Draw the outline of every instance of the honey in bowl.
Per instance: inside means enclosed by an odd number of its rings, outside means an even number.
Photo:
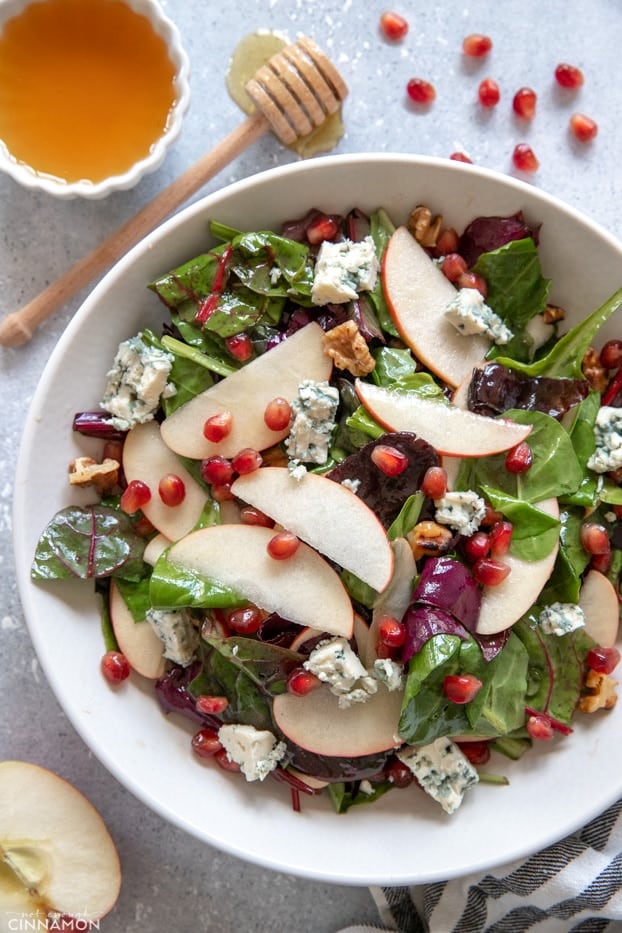
[[[148,19],[119,0],[36,0],[6,22],[0,33],[0,136],[12,158],[38,173],[68,182],[86,181],[94,184],[111,176],[121,174],[145,157],[166,130],[175,99],[175,67],[171,61],[165,40],[156,33]]]

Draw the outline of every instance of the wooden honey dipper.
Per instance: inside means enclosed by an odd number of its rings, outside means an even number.
[[[270,129],[284,145],[291,145],[299,138],[307,135],[338,110],[348,91],[345,83],[334,65],[311,39],[304,37],[272,56],[246,84],[246,89],[257,110],[147,204],[139,212],[20,309],[7,315],[0,325],[0,345],[10,347],[19,346],[29,341],[37,327],[97,276],[102,273],[178,208],[198,190]]]

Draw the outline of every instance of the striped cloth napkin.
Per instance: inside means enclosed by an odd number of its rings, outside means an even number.
[[[382,927],[354,926],[343,929],[338,933],[378,933],[389,930],[402,933],[542,933],[611,933],[622,930],[622,800],[576,833],[530,857],[512,862],[484,873],[470,875],[450,881],[416,887],[370,888],[378,908]],[[525,817],[538,819],[536,812]]]

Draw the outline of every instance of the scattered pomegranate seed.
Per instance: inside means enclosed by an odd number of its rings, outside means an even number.
[[[582,72],[578,67],[565,63],[561,63],[556,66],[554,74],[557,82],[560,86],[569,89],[576,89],[583,85],[584,81],[584,77]]]
[[[133,523],[134,532],[140,536],[146,538],[150,537],[156,531],[155,527],[146,516],[142,515]]]
[[[263,621],[263,615],[260,609],[254,606],[249,606],[232,610],[226,614],[226,623],[230,629],[241,635],[255,634],[259,629]]]
[[[532,120],[535,116],[536,110],[537,96],[535,91],[528,87],[521,87],[514,95],[512,104],[515,114],[522,119],[527,120]]]
[[[203,714],[217,715],[223,712],[229,706],[229,701],[227,697],[221,696],[216,696],[202,695],[197,698],[195,706],[197,712]]]
[[[393,758],[388,764],[385,770],[386,780],[398,788],[405,788],[411,785],[414,779],[414,775],[409,767],[397,758]]]
[[[281,431],[286,429],[289,425],[291,418],[291,405],[284,397],[275,397],[268,403],[264,412],[264,421],[267,427],[273,431]]]
[[[598,125],[593,119],[586,115],[581,113],[575,113],[570,117],[569,124],[571,131],[577,140],[584,143],[590,141],[595,138],[598,132]]]
[[[505,468],[508,472],[518,475],[526,472],[531,468],[533,461],[533,456],[531,448],[527,442],[523,441],[507,452],[505,459]]]
[[[492,528],[489,535],[490,543],[490,553],[492,558],[499,558],[505,556],[509,550],[511,543],[513,531],[513,526],[511,522],[507,521],[502,521],[495,524]]]
[[[305,233],[308,241],[311,245],[317,245],[326,240],[333,240],[339,231],[339,225],[336,219],[325,214],[319,216],[310,223],[306,229]]]
[[[528,706],[525,707],[525,712],[528,717],[537,717],[546,720],[553,731],[556,731],[563,735],[568,735],[572,734],[573,730],[569,725],[552,716],[548,713],[540,711]]]
[[[253,448],[243,448],[232,460],[232,466],[235,472],[241,475],[253,472],[260,467],[263,461],[260,453]]]
[[[411,100],[416,103],[428,105],[432,103],[436,97],[436,90],[433,84],[422,78],[411,78],[407,84],[407,93]]]
[[[478,90],[478,97],[481,105],[488,108],[496,106],[500,99],[500,91],[498,83],[493,78],[486,78],[481,81]]]
[[[532,715],[527,718],[526,728],[529,735],[534,739],[547,741],[553,738],[554,731],[549,718],[541,715]]]
[[[440,266],[443,273],[450,282],[455,283],[461,275],[467,271],[468,265],[465,259],[459,253],[450,253],[445,255]]]
[[[276,560],[285,560],[291,558],[298,548],[300,544],[299,538],[291,532],[285,531],[278,533],[268,541],[267,549],[269,556]]]
[[[396,660],[399,656],[399,649],[390,646],[385,644],[379,640],[376,645],[376,654],[378,658]]]
[[[192,749],[197,756],[203,758],[211,757],[223,750],[223,746],[219,740],[217,731],[209,728],[203,728],[195,733],[191,741],[191,745]]]
[[[471,159],[465,152],[457,151],[452,153],[449,157],[452,160],[469,164],[473,164]]]
[[[177,475],[171,473],[164,476],[160,479],[158,487],[158,493],[161,500],[166,506],[175,507],[181,504],[185,498],[186,490],[183,480]]]
[[[147,484],[139,480],[132,480],[123,492],[120,498],[120,506],[122,510],[129,514],[134,514],[150,501],[151,497],[151,492]]]
[[[472,569],[473,574],[477,582],[485,586],[497,586],[506,579],[510,572],[510,566],[500,560],[488,557],[482,557],[475,562]]]
[[[517,170],[530,173],[536,172],[539,167],[539,161],[531,147],[525,143],[518,143],[515,147],[512,154],[512,162]]]
[[[464,675],[446,675],[443,681],[443,689],[448,699],[457,704],[465,704],[471,701],[482,686],[482,682],[473,675],[466,674]]]
[[[439,466],[428,467],[421,482],[421,491],[427,497],[434,500],[442,498],[445,494],[447,490],[447,472],[443,467]]]
[[[252,342],[248,334],[244,333],[240,333],[229,337],[225,339],[225,346],[228,352],[237,360],[241,362],[245,362],[250,359],[253,353],[253,347]]]
[[[224,457],[218,455],[206,459],[201,462],[200,469],[200,473],[203,480],[209,484],[226,484],[232,481],[234,473],[230,460]]]
[[[587,666],[596,672],[608,675],[612,673],[619,663],[621,658],[620,651],[614,647],[605,647],[600,646],[590,649],[586,658]]]
[[[460,239],[459,235],[453,227],[448,227],[443,229],[437,240],[434,250],[434,255],[437,257],[445,256],[458,251]]]
[[[404,644],[406,636],[406,626],[393,616],[384,616],[380,622],[378,632],[380,642],[390,647],[395,648],[401,647]]]
[[[287,679],[286,686],[288,692],[296,696],[305,696],[322,685],[322,681],[313,673],[302,668],[297,668],[291,672]]]
[[[387,476],[392,477],[398,476],[406,470],[409,462],[408,457],[395,447],[381,444],[374,447],[371,453],[371,460],[378,469]]]
[[[489,535],[482,531],[478,531],[465,540],[464,545],[465,556],[472,564],[481,558],[488,557],[490,550],[490,540]]]
[[[400,15],[394,12],[384,12],[380,18],[380,27],[386,38],[392,41],[398,41],[405,37],[408,31],[409,27],[408,21]]]
[[[593,522],[586,522],[581,526],[580,533],[580,537],[581,543],[586,552],[591,555],[605,555],[610,553],[611,548],[611,544],[607,530],[604,526]]]
[[[225,749],[223,748],[215,752],[214,759],[220,767],[229,772],[238,773],[241,771],[241,767],[237,762],[233,761],[229,758]]]
[[[487,764],[491,756],[489,743],[485,741],[473,741],[471,742],[460,742],[456,743],[469,762],[475,766]]]
[[[455,283],[459,288],[472,288],[478,290],[485,299],[487,297],[488,289],[485,279],[480,275],[476,273],[467,271],[460,274]]]
[[[462,48],[464,54],[470,57],[482,57],[488,53],[492,48],[493,43],[489,36],[480,34],[470,34],[463,39]]]
[[[252,506],[244,506],[240,511],[240,516],[242,524],[272,528],[275,524],[274,520],[258,509]]]
[[[486,509],[484,517],[480,524],[485,527],[492,527],[496,523],[503,520],[503,515],[501,512],[494,510],[490,504],[486,502]]]
[[[213,499],[217,502],[231,501],[235,498],[231,489],[231,483],[224,483],[220,484],[213,484],[211,488],[211,492]]]
[[[605,343],[600,352],[599,356],[599,360],[602,366],[607,369],[619,369],[622,365],[622,340],[616,339],[611,339]]]
[[[124,654],[115,650],[110,650],[104,654],[100,662],[101,671],[108,682],[113,685],[117,685],[125,680],[129,677],[131,670],[130,664]]]
[[[596,570],[606,575],[610,568],[612,559],[612,551],[605,552],[607,553],[596,555],[592,555],[589,564],[589,569]]]
[[[226,410],[212,416],[205,421],[203,428],[203,435],[209,442],[218,443],[230,434],[233,423],[233,416],[230,411]]]
[[[606,406],[612,403],[622,389],[622,367],[611,380],[606,390],[602,395],[601,400],[601,405]]]

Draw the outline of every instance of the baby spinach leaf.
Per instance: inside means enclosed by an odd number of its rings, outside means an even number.
[[[368,793],[361,791],[359,782],[331,782],[328,786],[329,795],[335,812],[339,814],[345,813],[352,807],[374,802],[396,786],[387,780],[380,782],[375,782],[371,785],[372,791]]]
[[[405,537],[409,532],[413,530],[419,519],[425,498],[421,491],[417,491],[406,499],[400,511],[387,530],[387,534],[390,540],[394,540],[400,537]]]
[[[293,668],[301,665],[303,658],[299,653],[274,644],[240,636],[231,636],[227,638],[207,638],[208,643],[233,664],[242,670],[255,683],[271,695],[277,695],[285,692],[287,679]]]
[[[511,327],[524,327],[529,320],[545,308],[550,288],[550,280],[542,276],[537,247],[532,238],[529,237],[509,242],[495,250],[480,255],[472,270],[485,279],[487,284],[487,304]]]
[[[214,648],[209,648],[206,653],[201,671],[189,684],[189,690],[192,696],[206,695],[211,696],[227,696],[229,704],[222,714],[222,721],[250,725],[260,730],[273,728],[270,702],[267,696],[239,665]]]
[[[231,608],[246,605],[247,601],[232,589],[206,577],[189,568],[173,562],[168,559],[166,551],[158,559],[152,571],[150,583],[150,597],[152,605],[156,608]]]
[[[117,587],[133,618],[136,623],[144,622],[147,611],[152,607],[150,595],[150,577],[146,576],[138,581],[131,581],[120,579],[115,580]]]
[[[533,561],[540,560],[551,552],[557,543],[560,529],[560,522],[534,505],[487,486],[481,486],[481,492],[490,502],[493,508],[503,513],[513,526],[512,538],[510,550],[511,554],[524,560]]]

